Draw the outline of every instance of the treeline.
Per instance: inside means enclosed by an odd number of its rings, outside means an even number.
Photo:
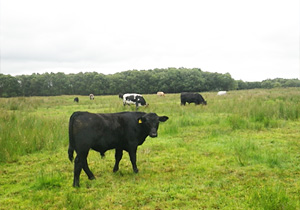
[[[54,73],[50,73],[26,75],[14,76],[0,74],[0,97],[33,96],[46,96],[69,95],[88,95],[92,93],[96,95],[109,95],[128,92],[135,92],[145,94],[151,94],[160,91],[168,93],[191,92],[200,92],[224,90],[250,89],[259,88],[290,87],[300,87],[300,81],[297,79],[283,79],[265,80],[261,82],[245,82],[241,80],[234,80],[229,73],[224,74],[205,72],[197,68],[190,69],[182,68],[170,68],[166,69],[142,70],[140,71],[136,70],[126,71],[109,75],[105,75],[97,72],[91,72],[74,74]]]

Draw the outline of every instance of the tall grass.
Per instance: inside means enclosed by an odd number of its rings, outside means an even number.
[[[46,108],[49,104],[46,103],[50,100],[47,98],[37,98],[33,97],[31,98],[20,98],[0,99],[0,105],[1,109],[0,116],[0,162],[7,162],[15,161],[19,156],[39,151],[44,149],[53,150],[62,146],[62,145],[66,145],[67,131],[66,132],[67,124],[67,118],[59,112],[59,114],[46,110],[42,111],[43,107]]]
[[[146,108],[142,107],[138,111],[152,112],[156,112],[160,115],[168,115],[170,119],[160,130],[161,135],[176,135],[186,128],[197,127],[208,125],[212,126],[216,125],[228,126],[233,130],[247,129],[260,130],[267,128],[277,128],[285,125],[283,121],[290,120],[294,121],[299,119],[300,111],[300,91],[294,87],[289,89],[262,90],[240,91],[233,91],[224,96],[218,96],[214,93],[203,93],[203,95],[208,102],[208,106],[196,106],[192,104],[184,106],[180,106],[179,94],[169,94],[165,97],[158,97],[155,95],[144,95],[150,106]],[[44,149],[54,149],[66,144],[67,134],[67,126],[69,117],[73,111],[109,112],[130,111],[135,111],[134,106],[123,106],[122,101],[116,96],[96,96],[95,101],[90,101],[87,96],[79,96],[80,99],[78,104],[73,102],[74,96],[60,96],[58,97],[31,97],[27,98],[23,97],[6,99],[2,98],[0,101],[0,107],[1,111],[0,116],[0,141],[1,145],[0,152],[0,162],[11,161],[15,160],[20,155],[30,153]]]
[[[22,112],[14,112],[5,111],[0,113],[0,130],[1,128],[0,137],[0,162],[10,161],[14,161],[18,156],[42,150],[43,149],[48,149],[52,150],[66,144],[67,132],[65,129],[67,128],[67,123],[62,117],[58,116],[47,116],[49,117],[34,115]]]
[[[300,108],[298,105],[300,101],[300,91],[297,89],[290,88],[292,89],[273,89],[269,91],[263,90],[237,91],[229,92],[228,95],[223,96],[209,95],[209,100],[212,100],[211,106],[216,112],[229,113],[234,113],[244,117],[250,118],[253,120],[261,121],[266,118],[272,119],[276,119],[297,120],[300,114]]]
[[[234,157],[240,166],[246,166],[258,164],[263,164],[271,168],[281,168],[283,167],[290,162],[290,155],[285,153],[285,152],[278,149],[274,146],[269,146],[268,150],[265,147],[260,146],[261,142],[259,142],[256,140],[246,139],[248,140],[240,139],[231,139],[229,143],[232,149]]]
[[[274,128],[282,126],[282,121],[289,120],[295,121],[299,119],[300,113],[300,106],[298,105],[300,102],[300,93],[299,89],[293,88],[288,89],[257,90],[245,91],[239,91],[229,92],[226,96],[207,95],[212,102],[208,111],[215,113],[224,113],[229,114],[228,118],[228,122],[233,129],[251,129],[260,130],[264,128]]]
[[[277,185],[278,186],[271,186],[273,187],[266,186],[256,189],[252,192],[251,198],[251,202],[250,206],[254,208],[254,209],[273,210],[292,210],[297,209],[295,201],[291,199],[290,198],[284,188]]]

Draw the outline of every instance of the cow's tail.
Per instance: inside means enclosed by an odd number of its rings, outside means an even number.
[[[74,112],[71,116],[69,122],[69,141],[68,156],[70,161],[72,162],[74,158],[73,156],[75,148],[75,143],[73,135],[73,125],[75,117],[79,114],[78,112]]]

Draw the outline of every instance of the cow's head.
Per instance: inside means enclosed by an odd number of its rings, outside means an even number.
[[[148,135],[151,137],[157,137],[157,131],[159,126],[159,122],[164,122],[168,120],[168,117],[166,116],[159,116],[155,113],[147,113],[138,119],[138,123],[141,124],[146,127],[146,128],[149,133]]]
[[[146,103],[145,99],[141,96],[136,96],[136,100],[138,105],[142,106],[146,105]]]

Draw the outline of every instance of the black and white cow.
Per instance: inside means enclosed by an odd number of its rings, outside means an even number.
[[[195,103],[197,105],[201,104],[206,105],[207,105],[207,103],[202,96],[198,93],[182,92],[184,93],[181,93],[180,97],[181,101],[181,105],[185,105],[187,103]]]
[[[78,103],[79,102],[79,98],[77,97],[76,97],[73,99],[75,100],[73,101]]]
[[[72,163],[73,159],[73,154],[75,150],[77,154],[74,164],[74,174],[73,187],[79,187],[79,179],[82,168],[84,170],[90,180],[95,179],[95,177],[88,167],[87,158],[90,149],[100,152],[102,156],[108,150],[115,149],[115,164],[112,172],[117,172],[119,169],[119,163],[122,158],[123,150],[127,151],[129,154],[134,173],[138,173],[138,169],[136,163],[136,155],[137,147],[143,144],[147,136],[153,137],[157,137],[157,131],[159,126],[159,122],[164,122],[168,120],[168,116],[159,116],[155,113],[133,112],[110,113],[102,114],[97,114],[86,112],[75,112],[70,116],[69,127],[69,147],[68,151],[69,159]]]
[[[94,94],[90,94],[89,96],[90,100],[94,100]]]
[[[134,93],[128,93],[123,95],[123,103],[124,107],[127,103],[127,105],[135,104],[137,109],[139,106],[143,106],[148,105],[145,100],[142,95]]]

